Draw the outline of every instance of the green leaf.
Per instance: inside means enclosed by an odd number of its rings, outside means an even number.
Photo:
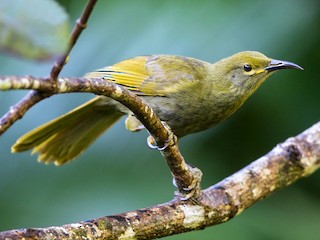
[[[64,10],[55,2],[51,0],[0,0],[0,50],[4,50],[26,58],[41,60],[52,58],[64,52],[66,48],[68,39],[69,32],[68,17]]]

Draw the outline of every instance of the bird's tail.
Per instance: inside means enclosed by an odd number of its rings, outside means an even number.
[[[19,152],[29,150],[33,148],[32,154],[39,153],[38,161],[49,163],[53,162],[57,165],[61,165],[73,159],[85,150],[105,131],[124,115],[124,113],[118,110],[117,105],[113,104],[113,100],[102,97],[96,97],[66,114],[59,117],[27,133],[18,139],[12,147],[12,152]]]

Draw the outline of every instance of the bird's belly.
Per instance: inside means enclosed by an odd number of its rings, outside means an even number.
[[[190,102],[186,103],[184,102],[174,101],[165,97],[144,97],[144,99],[153,109],[157,115],[160,119],[168,124],[176,136],[181,137],[192,133],[201,131],[209,128],[219,123],[225,119],[229,116],[234,112],[233,107],[226,105],[222,103],[218,104],[204,105],[202,101]]]

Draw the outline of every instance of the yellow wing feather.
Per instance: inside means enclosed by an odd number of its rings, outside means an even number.
[[[138,95],[162,95],[156,91],[154,84],[146,84],[146,80],[150,78],[150,74],[147,69],[147,64],[148,56],[140,56],[134,58],[128,59],[114,65],[99,69],[93,72],[86,74],[85,77],[102,77],[107,80],[113,82],[122,86],[129,90],[134,91]]]

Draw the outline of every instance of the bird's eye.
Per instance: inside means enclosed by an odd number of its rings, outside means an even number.
[[[243,67],[246,72],[250,72],[252,70],[252,66],[249,64],[245,64],[244,67]]]

